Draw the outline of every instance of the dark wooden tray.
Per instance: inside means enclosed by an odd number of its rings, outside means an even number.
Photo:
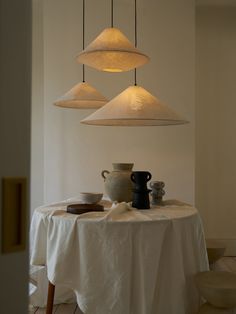
[[[100,211],[104,211],[104,206],[97,204],[72,204],[67,206],[67,212],[74,214],[82,214],[87,212]]]

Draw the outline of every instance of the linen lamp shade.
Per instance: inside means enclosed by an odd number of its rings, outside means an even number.
[[[96,39],[89,44],[77,57],[77,61],[81,63],[85,64],[98,70],[112,72],[119,72],[128,71],[135,68],[139,67],[143,65],[149,61],[149,57],[144,54],[137,49],[133,45],[123,33],[118,29],[113,27],[104,29]]]
[[[84,109],[91,109],[95,108],[95,109],[99,108],[109,101],[99,92],[93,87],[87,83],[86,82],[82,82],[77,84],[70,90],[64,95],[57,100],[54,104],[54,105],[67,108]]]
[[[81,121],[81,123],[92,125],[115,126],[158,126],[175,125],[189,123],[185,119],[178,115],[174,110],[163,104],[146,90],[139,86],[130,86],[117,96],[110,101],[105,105]]]

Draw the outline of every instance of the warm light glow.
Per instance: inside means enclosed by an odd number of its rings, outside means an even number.
[[[55,102],[54,105],[67,108],[84,109],[91,109],[95,108],[96,109],[101,107],[106,103],[109,101],[99,92],[93,87],[87,83],[83,82],[76,85],[69,91]]]
[[[102,71],[117,72],[128,71],[135,68],[139,67],[143,65],[149,61],[149,57],[144,54],[137,49],[133,45],[127,38],[119,29],[115,28],[106,28],[98,37],[87,46],[87,48],[80,53],[77,58],[78,62],[82,63]]]
[[[107,126],[156,126],[175,125],[188,123],[187,121],[181,117],[170,108],[163,104],[146,90],[139,86],[130,86],[125,90],[101,108],[96,111],[80,122],[85,124]]]
[[[103,71],[112,72],[117,72],[115,73],[119,72],[123,72],[122,71],[121,69],[109,68],[105,68],[101,70]]]

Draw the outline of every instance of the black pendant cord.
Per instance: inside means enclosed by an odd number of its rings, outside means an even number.
[[[111,0],[111,28],[113,28],[113,18],[114,20],[113,15],[114,11],[113,6],[113,0]]]
[[[82,48],[84,51],[85,45],[85,0],[83,0],[82,16]],[[83,63],[82,68],[82,81],[85,82],[85,66]]]
[[[137,46],[137,0],[133,0],[135,1],[135,23],[134,28],[135,32],[134,36],[135,34],[135,49]],[[137,71],[135,67],[134,72],[134,84],[136,87],[137,83]]]
[[[83,63],[82,68],[82,81],[84,84],[85,80],[85,67]]]

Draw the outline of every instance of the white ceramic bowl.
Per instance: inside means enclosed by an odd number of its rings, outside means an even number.
[[[103,194],[101,193],[82,192],[80,194],[80,201],[81,199],[82,203],[89,204],[95,204],[99,202],[102,198]]]

